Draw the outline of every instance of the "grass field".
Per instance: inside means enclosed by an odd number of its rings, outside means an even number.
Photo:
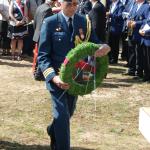
[[[119,62],[119,65],[114,65],[109,67],[109,73],[107,77],[104,81],[101,87],[96,90],[92,94],[81,97],[78,98],[77,108],[73,117],[71,120],[71,142],[72,150],[150,150],[150,145],[141,134],[138,129],[139,108],[145,106],[150,107],[150,83],[144,83],[138,80],[132,79],[132,77],[124,76],[121,74],[127,69],[123,66],[123,62]],[[31,63],[29,60],[18,62],[0,58],[0,150],[49,150],[49,138],[46,132],[46,128],[51,119],[51,110],[50,97],[48,91],[46,90],[44,82],[35,82],[32,76]]]

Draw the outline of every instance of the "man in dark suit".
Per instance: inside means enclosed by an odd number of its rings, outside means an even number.
[[[44,4],[40,5],[37,9],[34,17],[34,25],[33,23],[34,28],[34,32],[33,41],[35,41],[37,43],[39,42],[40,32],[42,24],[44,19],[52,15],[53,15],[52,10],[52,6],[54,5],[55,1],[56,0],[46,0]]]
[[[88,13],[89,17],[91,20],[93,29],[94,29],[99,39],[103,42],[105,42],[105,37],[106,31],[105,33],[106,27],[106,10],[103,4],[98,0],[90,0],[92,4],[92,10]]]
[[[32,39],[33,39],[34,30],[33,27],[33,21],[34,17],[37,7],[45,2],[45,0],[26,0],[26,4],[28,13],[28,22],[29,20],[28,29],[28,34],[29,32],[28,36],[25,37],[24,40],[23,55],[26,55],[33,56],[34,43]]]
[[[111,4],[109,12],[106,13],[106,15],[109,21],[108,20],[109,36],[108,42],[111,48],[111,52],[109,54],[109,60],[110,64],[114,64],[118,62],[119,48],[119,43],[122,32],[123,24],[123,20],[122,13],[124,9],[124,7],[122,3],[118,0],[112,0],[112,4]]]
[[[76,37],[82,41],[90,41],[96,43],[100,43],[100,41],[91,27],[89,19],[86,19],[84,15],[82,15],[75,13],[78,5],[78,0],[61,0],[61,7],[62,11],[52,16],[45,19],[41,29],[38,58],[39,65],[44,75],[47,87],[51,95],[52,108],[53,112],[53,120],[52,124],[48,126],[47,131],[51,139],[51,146],[52,150],[70,150],[70,118],[73,114],[76,106],[77,96],[70,95],[67,91],[70,87],[69,83],[64,83],[61,79],[59,75],[59,69],[65,58],[67,54],[71,49],[75,47],[75,43],[77,42]],[[100,48],[96,51],[95,56],[100,57],[106,55],[110,51],[110,47],[106,44],[102,44]]]
[[[36,58],[38,51],[35,50],[38,50],[38,45],[40,36],[40,32],[41,28],[44,18],[46,18],[52,15],[53,15],[52,10],[52,8],[51,8],[55,3],[57,1],[53,0],[46,0],[44,4],[40,5],[37,9],[34,17],[34,25],[33,23],[34,28],[34,32],[33,41],[37,43],[34,53],[34,61],[33,63],[37,63],[32,65],[36,66],[32,69],[34,69],[34,76],[35,80],[44,80],[43,75],[39,67],[38,68],[38,64],[39,63],[35,62],[36,60],[35,56]]]
[[[29,17],[28,15],[29,19],[29,20],[33,20],[34,18],[34,16],[36,12],[37,7],[44,3],[46,1],[44,0],[26,0],[26,4],[28,9],[28,13]]]

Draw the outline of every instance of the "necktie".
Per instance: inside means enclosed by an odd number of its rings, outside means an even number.
[[[73,31],[72,19],[71,16],[68,21],[69,23],[69,28],[71,35]]]

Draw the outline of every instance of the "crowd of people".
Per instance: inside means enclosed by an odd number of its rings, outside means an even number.
[[[78,7],[76,12],[82,15],[88,15],[92,23],[92,26],[96,33],[99,39],[103,42],[107,42],[111,48],[111,52],[107,55],[109,55],[109,63],[114,64],[118,63],[118,58],[121,44],[121,59],[127,61],[128,71],[125,75],[140,77],[138,78],[143,78],[143,81],[150,81],[150,52],[149,48],[150,44],[149,39],[149,2],[145,0],[106,0],[105,5],[100,1],[98,0],[79,0]],[[11,55],[12,60],[21,60],[23,55],[33,56],[33,50],[38,44],[39,39],[40,31],[44,18],[48,17],[60,11],[60,2],[56,0],[0,0],[0,47],[2,50],[2,55]],[[43,78],[40,71],[37,71],[35,78],[39,79]],[[34,65],[37,67],[38,65]]]
[[[1,0],[0,3],[0,30],[1,42],[0,46],[2,50],[2,55],[10,55],[12,56],[12,60],[21,60],[22,58],[22,54],[27,54],[25,55],[33,56],[33,51],[36,40],[35,42],[33,38],[35,28],[34,27],[34,19],[36,11],[39,5],[42,5],[44,2],[49,8],[53,7],[50,0],[26,0],[28,1],[22,0]],[[56,8],[54,11],[57,12]]]

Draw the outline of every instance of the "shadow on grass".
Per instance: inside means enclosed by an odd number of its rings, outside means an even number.
[[[5,150],[51,150],[49,145],[27,145],[21,144],[14,142],[4,141],[0,141],[0,149]],[[96,149],[92,149],[77,147],[72,147],[71,150],[94,150]]]
[[[126,68],[118,68],[112,67],[110,68],[109,66],[108,73],[119,74],[121,74],[125,72],[126,70]]]
[[[106,79],[102,84],[101,86],[100,84],[100,87],[107,88],[114,88],[125,87],[129,87],[136,83],[137,84],[141,84],[145,82],[142,82],[142,79],[137,79],[133,77],[133,78],[118,79],[108,78],[107,77],[107,81]]]
[[[108,88],[114,88],[125,87],[129,87],[133,85],[134,84],[140,84],[145,83],[141,81],[143,80],[139,79],[117,79],[116,78],[115,83],[105,82],[99,87]]]
[[[2,61],[4,62],[0,62],[0,65],[5,65],[13,67],[30,67],[31,69],[32,65],[30,64],[21,64],[20,61],[14,61],[8,62],[4,61],[6,62]]]

